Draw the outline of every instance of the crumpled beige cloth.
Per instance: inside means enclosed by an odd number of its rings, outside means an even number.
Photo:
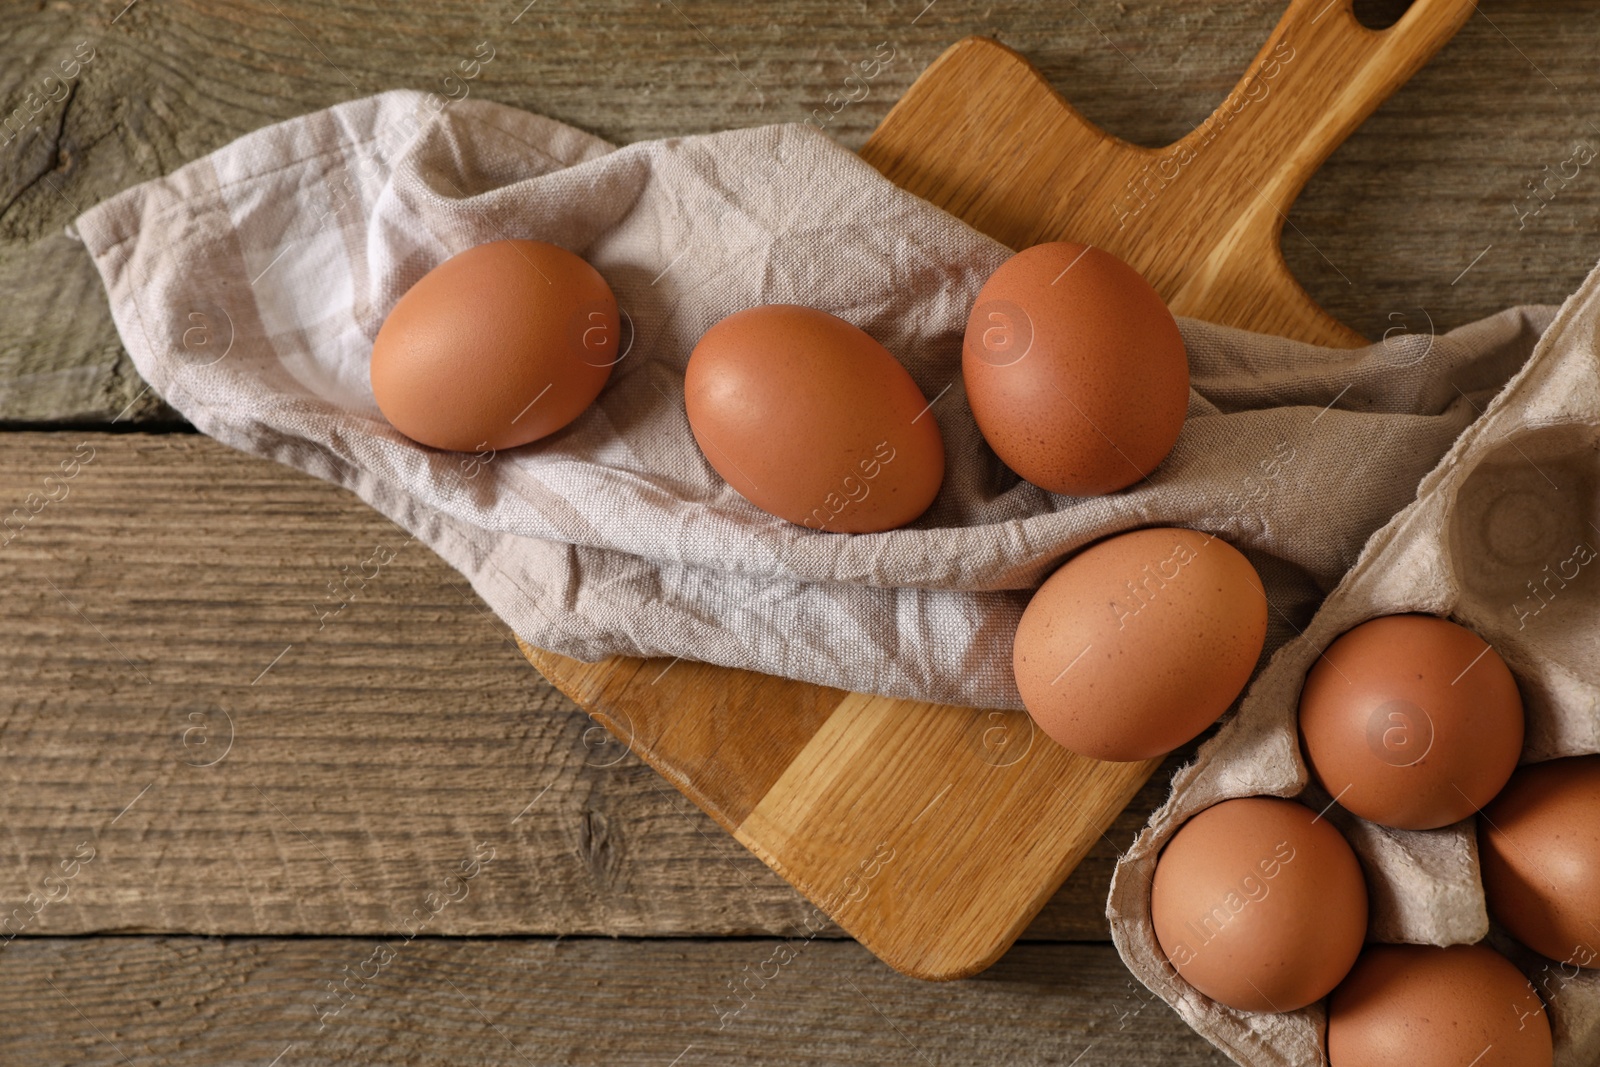
[[[1051,495],[1016,479],[982,442],[965,402],[959,363],[965,319],[977,290],[1009,250],[891,183],[815,129],[791,124],[615,147],[573,128],[512,108],[468,99],[432,113],[426,95],[397,90],[268,127],[92,208],[75,223],[103,277],[122,341],[149,385],[207,435],[346,486],[437,551],[529,643],[589,661],[612,654],[687,657],[865,692],[976,706],[1020,708],[1011,670],[1010,637],[1031,589],[1075,549],[1118,530],[1163,523],[1215,531],[1246,552],[1263,574],[1273,607],[1269,649],[1291,637],[1374,531],[1412,498],[1419,481],[1529,354],[1551,310],[1517,308],[1445,335],[1397,334],[1365,350],[1339,352],[1184,320],[1193,380],[1189,419],[1174,453],[1146,483],[1090,500]],[[764,515],[726,486],[698,453],[683,412],[682,373],[695,340],[723,315],[763,302],[803,302],[863,327],[899,357],[932,404],[948,450],[947,479],[933,508],[909,529],[862,536],[812,531]],[[632,343],[595,406],[561,434],[493,457],[428,451],[390,429],[374,404],[367,374],[371,343],[388,309],[429,268],[470,245],[508,237],[548,240],[582,255],[606,277],[631,321]]]

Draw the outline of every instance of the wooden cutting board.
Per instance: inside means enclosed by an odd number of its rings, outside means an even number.
[[[898,971],[923,979],[954,979],[980,972],[1006,950],[1160,762],[1110,764],[1074,756],[1036,732],[1026,714],[897,701],[687,661],[616,659],[586,664],[523,645],[524,654],[549,679],[861,943]],[[1353,129],[1451,37],[1475,9],[1472,0],[1417,0],[1397,25],[1378,33],[1357,23],[1348,0],[1295,0],[1233,93],[1206,122],[1168,149],[1144,149],[1110,136],[1083,119],[1021,56],[990,40],[971,37],[952,46],[923,73],[864,146],[860,155],[892,180],[1014,248],[1064,238],[1108,248],[1144,273],[1176,313],[1338,347],[1365,341],[1319,309],[1289,273],[1278,246],[1285,213],[1313,171]]]

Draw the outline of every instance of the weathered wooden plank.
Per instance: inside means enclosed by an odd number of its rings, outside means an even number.
[[[806,901],[543,681],[513,647],[510,634],[454,571],[346,491],[194,435],[61,433],[0,433],[0,812],[0,913],[21,904],[83,841],[98,849],[65,898],[29,920],[30,934],[130,930],[231,934],[368,933],[400,929],[410,906],[482,839],[500,849],[496,875],[468,910],[447,910],[430,933],[791,934],[811,913]],[[1105,938],[1103,904],[1116,842],[1128,842],[1164,791],[1164,769],[1030,928],[1030,938]],[[353,591],[329,600],[330,580]]]
[[[61,231],[80,209],[140,180],[159,175],[262,125],[385,88],[450,89],[442,81],[482,40],[495,46],[495,58],[467,88],[475,95],[540,111],[620,142],[806,117],[862,90],[827,123],[844,144],[857,147],[914,78],[945,46],[969,33],[991,34],[1027,55],[1068,99],[1103,128],[1141,144],[1169,143],[1201,120],[1231,87],[1282,11],[1282,0],[1249,0],[1217,5],[1024,0],[986,4],[801,0],[776,7],[721,0],[650,4],[605,0],[579,5],[448,0],[356,10],[330,0],[132,5],[113,0],[93,5],[36,5],[12,0],[0,46],[0,121],[21,109],[25,133],[0,146],[0,282],[9,296],[0,332],[0,420],[110,419],[130,404],[127,420],[171,417],[130,371],[85,256]],[[1591,61],[1600,7],[1580,0],[1502,0],[1473,18],[1459,37],[1328,160],[1291,214],[1285,253],[1316,301],[1365,334],[1450,327],[1518,302],[1559,302],[1592,264],[1600,185],[1593,164],[1569,164],[1580,138],[1600,148],[1593,112],[1600,71]],[[896,60],[869,84],[844,81],[883,41]],[[67,87],[59,73],[83,43],[95,50]]]
[[[765,939],[724,941],[496,940],[197,939],[140,937],[81,940],[19,939],[0,952],[0,988],[15,1023],[0,1029],[0,1059],[7,1063],[252,1064],[294,1067],[316,1064],[548,1064],[665,1067],[670,1064],[852,1065],[893,1063],[1199,1067],[1227,1061],[1128,975],[1110,946],[1022,944],[980,978],[952,984],[925,984],[899,976],[852,942]],[[495,860],[471,885],[502,878]],[[475,887],[456,907],[469,910],[479,904]]]

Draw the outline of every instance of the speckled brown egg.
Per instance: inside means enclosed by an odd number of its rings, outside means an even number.
[[[939,491],[944,472],[944,447],[932,408],[907,371],[887,349],[858,327],[821,310],[793,305],[769,305],[744,310],[724,318],[703,335],[690,357],[685,378],[685,404],[691,430],[708,463],[743,497],[770,514],[819,531],[858,533],[884,531],[910,523],[927,509]]]
[[[1489,914],[1519,941],[1553,960],[1585,968],[1600,967],[1600,756],[1589,755],[1532,764],[1518,770],[1498,797],[1485,808],[1478,821],[1480,863]]]
[[[1304,1007],[1324,997],[1343,979],[1360,952],[1366,930],[1368,902],[1362,871],[1354,852],[1335,827],[1302,804],[1278,798],[1252,797],[1224,801],[1195,815],[1174,834],[1158,860],[1151,891],[1152,918],[1158,942],[1182,978],[1212,1000],[1246,1012],[1288,1012]]]
[[[540,439],[570,424],[597,398],[619,356],[619,314],[616,300],[604,278],[583,259],[555,245],[529,240],[504,240],[476,246],[449,258],[428,272],[400,298],[381,326],[373,345],[369,375],[379,409],[395,428],[418,443],[441,449],[473,451],[510,449]]]
[[[1117,535],[1087,548],[1058,568],[1032,597],[1020,621],[1013,643],[1014,674],[1024,705],[1043,732],[1068,749],[1099,760],[1130,761],[1158,757],[1192,739],[1225,712],[1246,685],[1264,645],[1268,606],[1261,580],[1249,561],[1229,544],[1211,535],[1182,528],[1151,528]]]
[[[1067,241],[1033,246],[1007,260],[984,284],[969,316],[963,348],[963,375],[970,407],[983,436],[1003,462],[1024,479],[1051,492],[1075,496],[1108,493],[1142,480],[1163,461],[1179,437],[1188,405],[1189,375],[1185,346],[1173,316],[1153,288],[1133,268],[1105,250]]]
[[[1307,762],[1322,787],[1352,813],[1387,826],[1413,830],[1439,828],[1467,817],[1492,798],[1506,782],[1518,762],[1524,731],[1523,707],[1514,679],[1502,658],[1475,633],[1445,619],[1415,614],[1380,617],[1359,625],[1330,644],[1308,674],[1300,699],[1299,723]]]
[[[1500,954],[1482,945],[1439,947],[1414,945],[1375,945],[1368,947],[1329,1000],[1327,1038],[1329,1067],[1550,1067],[1553,1061],[1552,1034],[1542,1001],[1522,973]]]

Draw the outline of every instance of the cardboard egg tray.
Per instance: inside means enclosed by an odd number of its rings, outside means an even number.
[[[1286,1067],[1325,1062],[1325,1001],[1291,1014],[1247,1013],[1216,1004],[1180,978],[1157,943],[1151,918],[1150,887],[1158,856],[1170,836],[1192,815],[1222,800],[1253,795],[1293,796],[1335,822],[1362,860],[1370,895],[1369,941],[1444,945],[1485,939],[1520,966],[1544,999],[1554,1037],[1556,1067],[1589,1067],[1600,1062],[1600,971],[1544,959],[1490,927],[1479,874],[1475,818],[1433,831],[1401,831],[1360,820],[1334,803],[1310,778],[1299,747],[1296,720],[1301,683],[1322,650],[1347,630],[1375,616],[1412,612],[1448,617],[1478,633],[1502,656],[1518,680],[1527,716],[1522,763],[1600,752],[1600,351],[1600,269],[1564,305],[1525,366],[1420,485],[1417,499],[1377,532],[1301,636],[1280,648],[1251,687],[1239,710],[1174,778],[1172,793],[1117,865],[1107,906],[1114,942],[1133,973],[1214,1044],[1246,1067]]]

